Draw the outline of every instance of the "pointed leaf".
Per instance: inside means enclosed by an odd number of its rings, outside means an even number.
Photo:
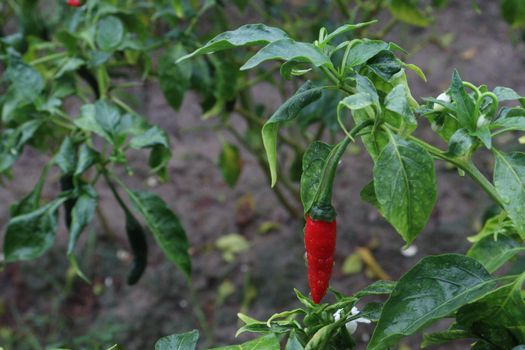
[[[199,330],[194,330],[189,332],[177,334],[172,335],[161,338],[155,343],[155,350],[195,350],[199,337]]]
[[[415,333],[457,310],[462,306],[477,299],[492,290],[496,285],[489,274],[480,263],[471,258],[455,254],[444,254],[444,255],[425,257],[399,280],[390,297],[384,305],[381,315],[367,349],[372,350],[385,350],[396,343],[401,338]]]
[[[318,67],[332,64],[329,57],[324,54],[320,49],[309,43],[297,42],[291,39],[282,39],[269,44],[259,51],[246,62],[240,69],[243,70],[247,70],[253,68],[262,63],[269,60],[276,60],[302,62],[310,63],[315,66]]]
[[[4,252],[6,262],[12,262],[20,260],[28,260],[37,258],[46,252],[54,243],[57,227],[57,209],[67,198],[61,198],[55,200],[40,208],[32,212],[18,216],[10,220],[7,225],[4,238]]]
[[[191,260],[188,251],[188,241],[184,230],[178,218],[162,199],[155,194],[147,192],[136,191],[126,188],[127,193],[136,210],[141,213],[145,220],[148,228],[153,234],[157,242],[164,253],[183,273],[188,278],[190,278],[191,268]]]
[[[293,96],[280,106],[277,110],[264,125],[262,129],[262,137],[270,169],[273,187],[275,185],[277,178],[277,136],[280,125],[297,117],[300,111],[306,106],[314,102],[320,98],[322,94],[322,88],[315,87],[311,82],[308,81],[300,87],[294,96]]]
[[[396,229],[408,244],[412,242],[428,221],[436,200],[436,182],[433,159],[425,150],[413,142],[402,139],[393,134],[389,143],[379,156],[373,170],[376,196],[381,208],[381,212],[385,217]]]
[[[269,27],[263,24],[248,24],[242,26],[235,30],[225,32],[208,41],[205,45],[192,53],[178,59],[177,63],[197,55],[205,54],[236,47],[259,45],[263,45],[289,37],[286,33],[279,28]]]
[[[471,246],[466,255],[479,261],[491,273],[496,271],[500,267],[520,252],[525,251],[525,247],[519,245],[517,242],[506,235],[502,234],[486,236]]]
[[[498,151],[493,150],[496,160],[494,172],[494,184],[498,193],[502,198],[504,207],[515,226],[522,239],[525,239],[525,206],[522,204],[525,203],[525,153],[516,152],[508,154],[504,154]]]

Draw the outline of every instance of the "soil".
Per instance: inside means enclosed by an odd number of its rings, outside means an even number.
[[[164,257],[150,236],[150,259],[146,273],[135,287],[126,286],[125,279],[130,264],[129,249],[123,229],[123,215],[106,186],[99,186],[101,211],[107,222],[107,228],[98,220],[84,235],[80,258],[81,267],[91,280],[91,285],[70,276],[65,255],[66,230],[61,226],[54,249],[35,261],[9,265],[0,274],[0,345],[11,350],[7,339],[18,339],[16,350],[35,349],[62,345],[77,349],[104,349],[117,342],[127,349],[153,349],[154,341],[162,336],[199,328],[201,333],[200,348],[205,348],[206,332],[213,334],[213,345],[231,344],[247,339],[245,335],[233,338],[239,323],[236,314],[242,312],[259,319],[267,319],[272,313],[299,306],[292,288],[307,292],[301,222],[291,218],[278,202],[256,160],[246,152],[242,152],[244,168],[237,185],[232,189],[225,184],[216,165],[221,145],[209,122],[202,120],[197,96],[189,93],[179,113],[168,108],[157,85],[151,84],[137,92],[137,108],[153,122],[168,131],[172,141],[174,156],[170,164],[170,179],[162,184],[155,182],[144,167],[146,155],[138,152],[131,155],[135,173],[130,177],[123,175],[123,180],[132,187],[152,190],[162,196],[180,217],[189,237],[193,262],[193,290],[189,288],[182,275]],[[363,151],[345,156],[336,179],[335,205],[339,222],[336,264],[331,287],[347,295],[375,281],[364,272],[348,276],[341,271],[343,260],[358,247],[374,245],[373,254],[387,274],[397,279],[423,256],[448,252],[464,253],[469,247],[466,237],[474,233],[484,210],[491,202],[468,177],[461,177],[442,163],[436,163],[438,178],[438,201],[430,222],[415,243],[419,250],[415,256],[405,257],[399,252],[404,242],[372,207],[359,199],[359,191],[371,180],[371,161]],[[429,29],[398,27],[387,38],[409,48],[432,35],[453,34],[454,40],[445,48],[431,44],[421,47],[407,60],[420,66],[428,77],[428,84],[409,74],[414,97],[436,96],[448,86],[453,69],[458,69],[463,79],[477,84],[486,83],[490,88],[507,85],[525,96],[525,43],[513,43],[508,27],[501,19],[496,1],[480,1],[482,14],[475,14],[469,1],[455,1],[437,15],[435,26]],[[9,205],[32,189],[47,158],[28,148],[14,169],[14,180],[0,189],[0,223],[7,223]],[[236,256],[234,262],[226,262],[214,243],[220,236],[237,232],[250,242],[249,250]],[[282,101],[269,85],[256,89],[256,99],[274,108]],[[371,327],[360,326],[357,335],[360,350],[370,336]],[[44,190],[44,197],[51,198],[58,192],[56,173]],[[262,223],[274,222],[279,228],[267,233],[257,233]],[[488,153],[477,159],[483,169],[488,170],[492,161]],[[197,303],[208,326],[207,332],[195,315]],[[409,349],[417,349],[419,340],[415,337],[403,341]],[[422,120],[420,137],[429,138],[428,125]],[[466,349],[468,343],[458,343],[442,348],[451,349]]]

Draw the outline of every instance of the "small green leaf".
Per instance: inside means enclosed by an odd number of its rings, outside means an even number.
[[[367,66],[373,71],[382,79],[386,81],[390,81],[396,74],[402,70],[403,66],[401,61],[390,51],[385,50],[380,52],[376,55],[367,61]]]
[[[317,67],[328,65],[332,65],[329,57],[324,54],[321,50],[309,43],[297,42],[291,39],[282,39],[271,43],[264,47],[248,60],[240,69],[243,70],[247,70],[253,68],[262,63],[269,60],[277,60],[301,62],[307,62]]]
[[[199,330],[194,330],[189,332],[177,334],[172,335],[161,338],[155,343],[155,350],[193,350],[196,348],[199,337]]]
[[[453,73],[451,86],[450,89],[450,93],[457,112],[457,119],[461,127],[465,128],[470,131],[474,131],[476,129],[477,115],[475,115],[475,105],[473,100],[466,92],[461,78],[456,70]]]
[[[124,38],[125,34],[125,29],[123,24],[121,20],[114,16],[107,16],[100,19],[97,24],[95,41],[97,45],[101,50],[106,51],[111,51],[115,49],[120,45]]]
[[[191,62],[186,62],[175,64],[176,60],[184,56],[187,52],[181,44],[174,45],[176,46],[168,48],[164,54],[160,57],[158,65],[158,70],[160,87],[168,104],[175,110],[179,110],[184,98],[185,92],[189,89],[191,76],[192,76],[192,66]]]
[[[22,124],[15,129],[4,129],[0,135],[0,173],[4,172],[12,166],[20,156],[24,147],[38,130],[43,123],[41,120],[32,120]]]
[[[385,109],[393,113],[401,119],[400,119],[406,126],[409,132],[415,129],[417,125],[417,122],[414,114],[410,106],[408,95],[406,88],[403,84],[400,84],[395,86],[393,90],[386,96],[384,104],[385,104]],[[394,120],[391,124],[398,127],[402,124]]]
[[[244,252],[248,250],[250,246],[249,242],[241,235],[236,233],[229,233],[231,234],[224,235],[217,239],[216,244],[217,248],[222,252],[223,257],[226,262],[233,262],[235,259],[235,255]]]
[[[337,323],[333,323],[324,326],[317,331],[310,339],[306,345],[304,350],[311,350],[324,349],[333,336],[333,334],[341,325]]]
[[[67,254],[73,253],[76,242],[78,238],[87,225],[92,221],[96,209],[98,196],[94,188],[88,185],[84,185],[81,189],[78,197],[71,213],[72,220],[69,235]]]
[[[430,24],[430,20],[428,16],[422,13],[417,7],[419,1],[409,0],[389,0],[388,5],[391,12],[394,17],[404,22],[415,26],[426,27]]]
[[[65,74],[69,72],[73,72],[77,70],[84,65],[85,65],[85,61],[79,58],[73,57],[71,58],[67,58],[60,67],[60,68],[55,75],[54,79],[57,79],[61,77]]]
[[[37,258],[46,252],[54,243],[57,227],[57,218],[56,214],[58,208],[67,198],[61,198],[55,200],[40,208],[32,212],[15,217],[8,222],[5,232],[4,241],[4,252],[6,262],[12,262],[20,260],[29,260]]]
[[[61,169],[62,173],[67,174],[72,174],[75,170],[77,162],[77,153],[74,145],[70,137],[65,137],[62,143],[58,152],[55,156],[54,160],[56,165]]]
[[[222,33],[212,39],[203,46],[192,53],[178,59],[177,63],[197,55],[206,54],[237,47],[259,45],[265,45],[272,42],[283,39],[288,37],[286,33],[280,29],[260,24],[248,24],[242,26],[235,30]]]
[[[472,153],[475,149],[477,145],[476,139],[470,135],[466,129],[461,128],[456,131],[452,136],[449,141],[449,146],[447,154],[453,157],[464,157],[469,158]]]
[[[355,253],[350,255],[344,260],[342,267],[342,273],[345,275],[351,275],[359,273],[362,269],[363,267],[363,263],[361,258],[359,254]]]
[[[350,31],[364,27],[378,22],[376,19],[372,21],[354,24],[349,24],[343,25],[339,27],[331,33],[326,36],[323,41],[323,43],[327,43],[329,42],[335,37]]]
[[[514,27],[520,27],[525,26],[525,3],[520,0],[501,0],[501,12],[503,17],[508,23]]]
[[[425,257],[399,280],[390,297],[384,305],[381,315],[367,348],[369,350],[383,350],[393,345],[404,336],[409,336],[457,310],[462,306],[479,298],[493,289],[496,285],[487,271],[474,259],[455,254],[444,254],[444,255]]]
[[[277,136],[280,125],[297,117],[300,111],[306,106],[314,102],[320,98],[322,94],[322,88],[315,87],[311,82],[308,81],[301,86],[295,94],[277,109],[277,110],[264,125],[262,129],[262,137],[270,169],[272,182],[271,185],[274,186],[277,180]]]
[[[467,253],[467,256],[471,257],[477,260],[491,273],[495,271],[521,251],[525,251],[525,247],[520,246],[517,242],[506,235],[502,234],[495,235],[484,236],[482,239],[474,243]]]
[[[80,145],[78,153],[78,159],[74,175],[78,176],[82,174],[100,159],[100,154],[96,151],[84,143]]]
[[[10,57],[8,67],[5,73],[5,77],[11,82],[16,95],[26,100],[34,101],[39,97],[45,86],[45,83],[40,74],[35,68],[25,63],[18,57]]]
[[[242,167],[242,161],[240,157],[240,153],[238,148],[234,144],[224,143],[223,147],[219,156],[219,166],[224,180],[230,187],[234,187],[241,173]]]
[[[304,350],[304,348],[300,342],[295,332],[296,331],[292,331],[289,336],[288,340],[286,344],[285,350]]]
[[[47,176],[50,166],[50,162],[44,167],[37,183],[31,192],[16,203],[11,205],[10,210],[10,215],[12,218],[21,215],[29,213],[38,209],[40,201],[41,193],[43,187],[47,178]]]
[[[484,326],[495,329],[502,328],[508,331],[518,341],[514,345],[525,343],[525,324],[523,323],[525,306],[525,302],[522,295],[523,285],[525,278],[525,273],[523,273],[514,282],[500,287],[473,303],[460,308],[457,314],[457,322],[461,327],[475,332],[476,328]],[[508,344],[502,348],[509,348]],[[500,346],[505,344],[499,344]]]
[[[445,331],[432,333],[423,335],[423,340],[421,344],[421,348],[426,348],[430,346],[443,344],[451,341],[456,340],[470,338],[476,338],[476,336],[464,330],[450,329]]]
[[[510,131],[525,131],[525,114],[523,117],[519,116],[514,117],[502,118],[497,119],[490,124],[488,128],[496,129],[493,135],[495,135]]]
[[[317,195],[318,190],[321,183],[324,172],[325,165],[333,147],[325,143],[319,141],[315,141],[309,145],[303,157],[303,168],[300,185],[300,194],[305,214],[310,210]]]
[[[211,349],[209,350],[259,350],[263,349],[266,350],[279,350],[280,346],[279,342],[277,338],[274,334],[268,334],[250,341],[246,342],[242,344],[238,345],[225,346]]]
[[[494,184],[498,193],[502,197],[503,205],[509,216],[515,225],[518,232],[522,239],[525,239],[525,206],[522,204],[525,203],[525,153],[515,152],[508,154],[504,154],[494,149],[493,152],[496,158],[494,173]]]
[[[379,156],[373,170],[376,196],[380,206],[382,215],[394,226],[408,245],[414,240],[425,225],[429,218],[436,200],[436,182],[433,159],[425,150],[413,142],[402,139],[392,134],[389,143]]]
[[[374,40],[364,39],[355,42],[352,46],[347,59],[346,64],[347,66],[352,67],[360,65],[365,63],[380,52],[384,50],[388,50],[389,44],[383,41],[379,40]]]
[[[498,87],[494,88],[493,92],[497,97],[499,101],[518,100],[522,99],[522,95],[521,97],[517,92],[510,88],[506,87],[502,87],[498,86]],[[524,10],[525,12],[525,7]]]
[[[355,297],[359,299],[365,297],[365,296],[391,294],[395,287],[398,282],[392,281],[376,281],[355,294]]]
[[[153,234],[158,244],[164,253],[182,272],[189,280],[191,272],[191,260],[188,251],[188,241],[184,230],[178,218],[162,199],[155,194],[147,192],[136,191],[126,188],[127,193],[136,210],[141,213],[144,218],[149,229]]]

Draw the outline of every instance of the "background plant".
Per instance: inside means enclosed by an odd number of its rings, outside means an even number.
[[[3,58],[7,68],[5,90],[2,102],[2,170],[6,175],[26,144],[32,146],[53,157],[51,163],[43,169],[43,175],[34,190],[13,207],[13,219],[6,229],[6,260],[28,259],[41,255],[51,246],[56,229],[55,212],[63,204],[72,215],[66,219],[71,231],[68,255],[73,268],[80,274],[73,249],[78,236],[94,215],[97,199],[95,187],[100,179],[113,189],[115,184],[125,190],[162,246],[170,246],[162,237],[163,232],[185,245],[177,219],[155,195],[136,196],[119,181],[119,174],[131,171],[125,155],[133,148],[150,150],[151,168],[154,173],[164,179],[170,154],[168,138],[159,128],[149,124],[132,108],[133,102],[123,91],[140,83],[140,79],[158,79],[171,105],[177,108],[187,88],[196,89],[203,97],[203,108],[207,117],[218,116],[217,129],[239,136],[237,146],[226,143],[219,161],[226,181],[233,185],[240,172],[238,146],[253,147],[262,166],[267,167],[259,137],[263,120],[270,116],[271,110],[257,114],[258,121],[243,114],[241,94],[247,92],[247,86],[232,93],[230,81],[272,82],[281,84],[263,68],[250,81],[237,72],[243,56],[224,55],[217,60],[194,59],[191,66],[174,66],[173,61],[201,44],[194,31],[199,19],[208,11],[224,15],[223,7],[212,2],[206,4],[143,2],[87,2],[79,12],[57,3],[53,7],[37,6],[37,2],[26,1],[4,5],[5,19],[14,13],[20,17],[21,33],[5,37],[2,42]],[[291,180],[296,179],[306,145],[318,135],[335,138],[338,127],[336,113],[331,114],[328,121],[299,117],[304,124],[287,129],[279,138],[294,158],[273,169],[293,169],[289,176],[282,170],[277,185],[292,194],[285,202],[290,209],[299,195]],[[358,11],[349,14],[349,19],[373,17],[385,8],[397,17],[376,32],[366,32],[366,27],[356,28],[356,35],[382,36],[402,18],[403,6],[395,3],[379,2],[370,7],[370,2],[357,4]],[[40,192],[49,169],[55,164],[60,171],[63,190],[53,202],[40,204]],[[21,227],[27,232],[30,223],[42,224],[39,238],[28,245],[20,244],[20,237],[12,234]],[[303,23],[287,17],[286,33],[300,33],[309,39],[314,35],[303,28],[319,28],[315,23]],[[285,14],[283,3],[266,3],[257,10],[269,20],[276,21],[276,13]],[[165,248],[168,256],[185,272],[189,272],[187,252]],[[167,229],[155,227],[158,219],[148,215],[147,208],[161,209],[162,215],[171,223]],[[241,114],[247,124],[257,123],[247,129],[232,127],[232,104],[236,115]],[[122,206],[129,227],[136,223],[131,210],[120,197],[118,188],[114,192]],[[425,18],[428,25],[426,8],[416,10],[414,6],[410,12],[417,18]],[[144,263],[144,243],[135,250],[138,264]],[[319,103],[307,114],[311,116],[328,108]],[[327,21],[327,11],[315,19],[320,23]],[[224,20],[214,29],[223,30],[229,27]],[[303,74],[300,66],[291,68],[290,73]],[[317,7],[304,7],[305,14],[317,11]],[[245,104],[251,109],[256,105],[252,99]],[[160,53],[159,65],[152,63]],[[42,15],[40,10],[49,11],[50,16]],[[201,86],[209,75],[207,88]],[[296,139],[301,140],[299,145],[292,146]],[[337,99],[331,102],[333,112]],[[330,5],[342,7],[336,1]],[[187,83],[172,84],[174,80]],[[287,151],[279,148],[280,155]],[[132,78],[131,83],[121,81]],[[282,88],[283,97],[288,92]]]

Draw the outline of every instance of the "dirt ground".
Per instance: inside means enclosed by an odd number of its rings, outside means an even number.
[[[161,195],[179,215],[189,237],[194,267],[192,290],[175,267],[167,262],[150,237],[150,261],[145,275],[137,286],[129,287],[124,282],[129,265],[128,248],[123,229],[123,215],[106,187],[98,186],[102,210],[107,220],[107,228],[98,221],[84,235],[85,245],[79,262],[93,284],[69,278],[65,251],[66,231],[61,226],[54,249],[36,261],[10,265],[0,273],[0,346],[8,339],[24,339],[25,345],[14,350],[41,349],[60,344],[59,339],[74,349],[98,349],[97,344],[109,345],[120,342],[126,350],[152,349],[155,340],[162,336],[200,328],[202,349],[206,332],[212,334],[215,346],[243,340],[233,338],[238,324],[236,314],[240,311],[263,320],[277,311],[298,306],[292,288],[307,292],[301,222],[291,219],[278,203],[254,158],[243,152],[244,169],[236,187],[232,191],[224,182],[216,165],[220,144],[214,132],[206,128],[195,95],[188,95],[179,113],[168,108],[156,84],[141,89],[139,110],[170,133],[174,152],[170,167],[170,179],[164,184],[154,183],[142,166],[146,155],[135,152],[131,163],[137,169],[133,177],[122,177],[132,187],[152,190]],[[347,276],[340,271],[344,259],[359,246],[365,246],[373,240],[380,242],[373,253],[385,271],[396,279],[423,256],[448,252],[465,252],[468,247],[467,236],[473,234],[482,212],[491,202],[471,180],[445,168],[445,163],[436,163],[439,193],[435,211],[429,224],[415,243],[419,249],[416,255],[408,258],[400,254],[402,240],[371,206],[362,202],[359,197],[360,190],[371,178],[371,162],[367,154],[346,154],[336,179],[335,203],[339,220],[336,265],[331,287],[348,294],[374,281],[363,273]],[[525,42],[512,43],[508,27],[501,19],[496,1],[480,1],[482,14],[475,14],[469,1],[455,1],[437,16],[436,25],[429,29],[397,28],[387,38],[409,48],[433,32],[437,35],[451,33],[455,38],[446,49],[430,44],[421,48],[407,60],[419,65],[429,78],[426,84],[410,73],[413,94],[417,98],[436,95],[448,86],[453,69],[457,68],[464,80],[493,87],[507,85],[525,96]],[[7,222],[9,204],[24,195],[35,183],[45,159],[34,151],[28,148],[14,169],[15,181],[0,189],[0,227]],[[238,232],[250,242],[250,249],[228,264],[213,244],[221,235]],[[276,106],[281,100],[267,85],[256,90],[256,99]],[[253,214],[236,210],[238,200],[251,195],[256,206]],[[258,233],[261,224],[269,221],[279,224],[279,229],[263,234]],[[361,349],[370,335],[371,328],[364,326],[357,333]],[[58,191],[56,180],[45,187],[44,196],[51,199]],[[197,303],[208,326],[206,331],[199,322],[193,309]],[[477,160],[486,170],[493,160],[487,155]],[[405,340],[408,348],[417,349],[418,339]],[[466,343],[458,343],[445,349],[467,349]],[[218,290],[226,297],[218,300]],[[421,129],[429,128],[422,120]],[[429,131],[419,134],[425,139]]]

